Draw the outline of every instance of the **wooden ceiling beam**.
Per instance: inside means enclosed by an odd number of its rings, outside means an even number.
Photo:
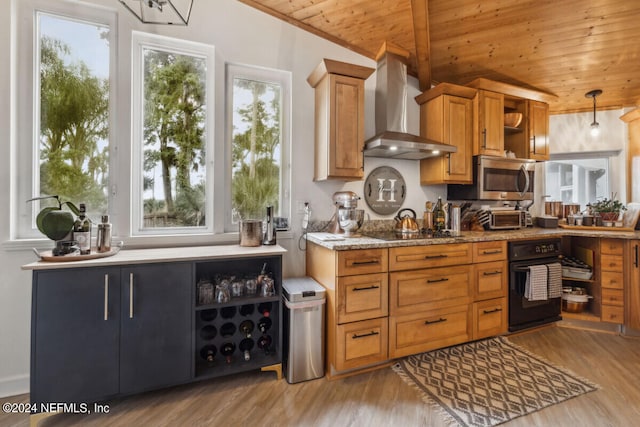
[[[431,88],[432,75],[431,74],[430,51],[429,23],[428,16],[428,0],[411,0],[411,7],[415,42],[416,56],[416,66],[420,90],[424,91]]]

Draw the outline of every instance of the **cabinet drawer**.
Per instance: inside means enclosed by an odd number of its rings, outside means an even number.
[[[602,288],[602,305],[609,305],[623,307],[624,305],[624,295],[622,289],[614,289]]]
[[[608,322],[612,323],[623,324],[624,322],[624,309],[623,307],[607,305],[603,305],[602,308],[601,320],[604,322]]]
[[[476,263],[492,261],[507,260],[507,246],[506,241],[490,241],[488,242],[479,242],[473,243],[472,249],[473,251],[473,262]]]
[[[341,371],[361,367],[379,362],[387,361],[388,355],[388,327],[387,318],[378,318],[378,319],[349,323],[337,326],[336,349],[336,370]]]
[[[603,272],[606,271],[623,272],[623,257],[618,255],[601,254],[601,269]]]
[[[374,274],[342,277],[338,278],[338,295],[337,299],[338,315],[338,324],[380,317],[388,315],[388,277],[387,273]]]
[[[604,238],[606,239],[601,239],[600,244],[600,250],[601,254],[618,255],[623,255],[624,249],[624,241],[619,239],[608,239]]]
[[[508,286],[508,267],[506,261],[493,261],[474,265],[474,275],[475,279],[474,296],[474,300],[484,300],[493,298],[506,297]]]
[[[471,244],[463,243],[461,244],[440,244],[424,246],[401,247],[389,249],[389,270],[392,271],[447,266],[452,265],[467,264],[471,263],[472,259]]]
[[[415,312],[468,303],[471,301],[472,265],[426,269],[413,271],[390,273],[390,311],[392,315],[409,314]]]
[[[364,249],[361,250],[337,251],[337,276],[343,276],[386,272],[388,264],[388,249]]]
[[[389,320],[390,336],[389,346],[390,358],[396,358],[449,346],[471,340],[471,332],[469,310],[469,305],[463,305],[425,312],[417,312],[412,314],[400,316],[391,316]]]
[[[507,320],[507,298],[497,298],[495,299],[473,303],[473,339],[477,339],[502,334],[507,332],[508,325]]]
[[[601,271],[601,283],[603,288],[613,288],[622,290],[624,285],[624,276],[622,272],[614,271]]]

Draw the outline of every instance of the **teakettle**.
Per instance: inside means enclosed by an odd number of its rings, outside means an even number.
[[[409,208],[405,208],[398,211],[397,216],[393,219],[396,221],[395,228],[395,232],[410,233],[415,233],[419,232],[419,228],[418,224],[416,220],[416,215],[415,211]],[[411,215],[407,215],[401,216],[401,214],[406,211],[411,212]]]

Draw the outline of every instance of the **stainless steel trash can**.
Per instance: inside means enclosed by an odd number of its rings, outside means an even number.
[[[325,294],[325,288],[310,277],[283,279],[283,296],[285,309],[284,322],[284,348],[283,361],[285,376],[289,383],[295,383],[315,379],[324,376]]]

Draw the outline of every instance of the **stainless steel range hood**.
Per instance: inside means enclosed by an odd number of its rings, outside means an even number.
[[[386,51],[379,57],[376,75],[375,109],[376,129],[376,135],[365,142],[364,155],[370,157],[379,157],[401,159],[421,159],[430,157],[439,156],[457,151],[457,147],[420,137],[407,132],[406,117],[407,87],[407,68],[403,58],[395,53]]]

